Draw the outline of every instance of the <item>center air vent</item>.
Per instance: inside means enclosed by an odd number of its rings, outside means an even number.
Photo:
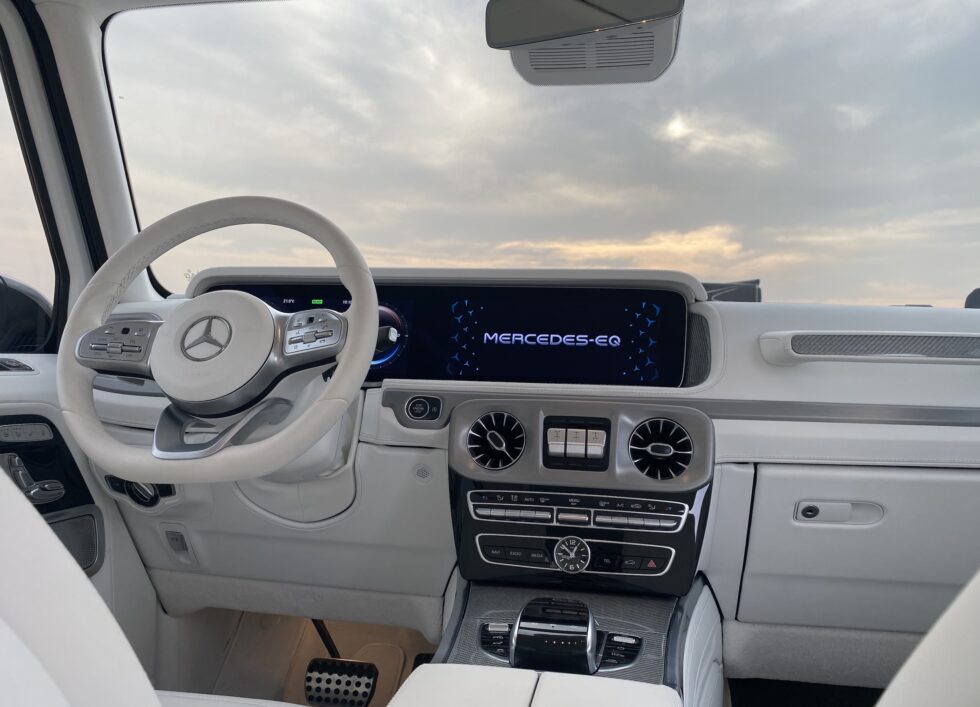
[[[638,470],[651,478],[662,480],[672,479],[683,473],[691,462],[693,455],[693,443],[686,430],[674,421],[664,418],[653,418],[641,422],[634,430],[629,439],[629,450],[631,459]]]
[[[482,416],[470,427],[467,437],[467,447],[470,455],[477,464],[489,470],[499,470],[513,465],[521,455],[525,446],[525,434],[523,426],[514,416],[504,412],[491,412]]]

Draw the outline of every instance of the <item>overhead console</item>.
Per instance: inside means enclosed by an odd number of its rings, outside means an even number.
[[[380,326],[387,329],[379,344],[368,381],[378,382],[387,378],[410,379],[677,387],[696,384],[686,366],[692,352],[703,360],[709,346],[705,326],[689,333],[688,303],[693,299],[681,284],[632,280],[626,287],[605,279],[554,285],[532,280],[485,284],[468,277],[459,282],[396,281],[377,276]],[[268,276],[216,272],[197,282],[191,294],[230,289],[250,293],[282,312],[299,312],[315,307],[346,311],[350,296],[336,278],[271,281]],[[690,346],[692,334],[699,335]]]

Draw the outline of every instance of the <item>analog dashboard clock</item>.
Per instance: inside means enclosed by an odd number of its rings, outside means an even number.
[[[589,547],[583,539],[575,536],[567,536],[557,543],[554,550],[554,559],[556,564],[562,571],[572,574],[579,573],[586,569],[591,555]]]

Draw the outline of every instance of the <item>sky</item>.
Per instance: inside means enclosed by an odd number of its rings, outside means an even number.
[[[372,266],[660,268],[685,270],[708,282],[760,278],[765,301],[959,305],[980,279],[980,4],[966,0],[687,0],[675,63],[654,83],[611,86],[533,87],[518,77],[506,52],[489,49],[484,41],[484,5],[477,0],[295,0],[280,2],[175,7],[123,13],[107,29],[108,69],[137,207],[144,225],[199,200],[241,194],[280,196],[311,206],[332,219],[354,239]],[[220,231],[185,245],[158,260],[153,269],[168,288],[183,291],[187,276],[212,265],[330,265],[329,257],[305,237],[264,226]]]

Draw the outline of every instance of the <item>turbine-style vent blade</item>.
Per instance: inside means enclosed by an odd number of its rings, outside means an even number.
[[[489,470],[502,470],[514,464],[521,455],[525,446],[525,431],[518,419],[506,412],[489,412],[480,417],[470,428],[467,435],[467,447],[470,455],[478,465]]]
[[[629,439],[629,453],[634,465],[642,473],[657,480],[667,480],[675,478],[680,475],[687,469],[693,458],[693,444],[690,436],[684,428],[672,420],[664,418],[653,418],[641,422],[634,430]]]

